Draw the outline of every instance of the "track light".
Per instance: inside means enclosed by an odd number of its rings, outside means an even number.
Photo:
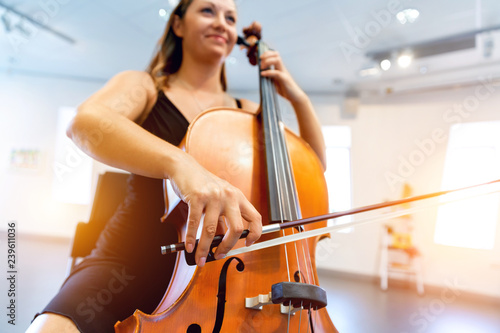
[[[420,14],[418,10],[412,8],[408,8],[401,11],[396,14],[397,19],[401,24],[412,23],[416,21]]]
[[[71,44],[77,42],[72,38],[52,28],[46,24],[41,22],[41,20],[36,20],[29,16],[21,12],[12,6],[7,5],[0,1],[0,7],[5,10],[1,17],[5,29],[7,33],[19,33],[29,39],[37,29],[42,29],[62,39]],[[40,16],[45,15],[47,21],[50,15],[47,11],[40,11]]]
[[[12,28],[10,18],[6,15],[8,15],[8,11],[5,11],[1,18],[2,21],[4,25],[4,27],[7,33],[8,33],[12,31]]]

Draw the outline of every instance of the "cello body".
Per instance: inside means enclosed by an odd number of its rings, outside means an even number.
[[[132,316],[114,326],[117,333],[146,332],[170,332],[175,333],[208,332],[257,332],[261,333],[282,332],[337,332],[324,307],[316,311],[298,310],[292,314],[282,311],[281,304],[267,304],[258,309],[246,307],[246,299],[270,294],[273,284],[288,281],[319,285],[315,262],[315,247],[321,237],[317,237],[242,254],[207,263],[203,268],[186,265],[183,251],[178,253],[175,269],[166,293],[154,313],[150,315],[137,310]],[[268,195],[263,135],[260,117],[254,113],[240,109],[214,108],[201,113],[191,124],[181,146],[209,171],[239,188],[261,214],[263,226],[268,224]],[[328,212],[328,197],[323,167],[313,150],[299,137],[285,129],[285,135],[297,191],[302,217],[317,216]],[[165,223],[176,223],[179,240],[184,240],[187,207],[181,202],[168,216]],[[298,231],[293,229],[262,235],[258,242],[290,234]],[[305,229],[325,227],[326,222],[321,222]],[[245,246],[244,240],[240,239],[234,248]]]

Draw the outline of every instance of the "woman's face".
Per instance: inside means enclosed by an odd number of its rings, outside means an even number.
[[[237,40],[236,24],[237,16],[235,4],[233,0],[194,0],[188,8],[182,20],[177,19],[174,25],[174,30],[177,36],[183,38],[183,48],[184,52],[193,52],[207,60],[210,55],[217,56],[223,60],[229,55]]]

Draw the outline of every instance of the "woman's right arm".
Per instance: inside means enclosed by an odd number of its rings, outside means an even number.
[[[261,216],[240,190],[209,172],[196,162],[194,158],[180,149],[146,131],[138,125],[147,115],[156,101],[157,93],[152,80],[147,73],[130,71],[121,73],[114,77],[101,89],[80,106],[77,114],[67,130],[68,135],[81,149],[94,158],[106,164],[148,177],[165,179],[169,179],[176,193],[189,206],[186,237],[186,247],[189,253],[194,247],[198,228],[203,217],[203,227],[195,257],[198,265],[204,266],[211,243],[221,222],[227,230],[224,238],[215,251],[216,258],[221,258],[235,245],[244,229],[246,220],[250,232],[246,239],[247,245],[256,241],[261,235]]]
[[[157,94],[154,84],[148,73],[136,71],[126,71],[115,76],[100,90],[93,95],[78,108],[78,112],[67,130],[67,135],[84,151],[92,157],[106,164],[148,177],[157,178],[166,178],[173,172],[172,168],[179,162],[177,160],[183,157],[179,149],[143,129],[137,123],[144,119],[155,103]]]

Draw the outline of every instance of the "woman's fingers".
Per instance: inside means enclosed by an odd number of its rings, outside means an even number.
[[[214,236],[221,230],[226,230],[223,238],[221,242],[218,246],[214,254],[216,259],[221,259],[232,249],[240,238],[245,228],[245,221],[248,222],[249,233],[246,243],[248,245],[254,242],[260,237],[262,228],[261,223],[261,217],[259,213],[240,191],[227,183],[223,183],[222,189],[214,190],[211,194],[207,194],[198,197],[194,196],[188,201],[189,211],[186,238],[186,250],[191,253],[196,242],[197,233],[200,226],[200,221],[203,219],[201,226],[201,234],[199,239],[195,256],[195,260],[198,266],[202,267],[206,262]],[[225,228],[219,224],[225,224]]]
[[[193,202],[187,202],[189,207],[188,211],[188,215],[186,236],[185,243],[186,251],[190,253],[193,251],[196,241],[197,237],[197,233],[203,213],[203,209],[201,205]]]
[[[227,230],[221,242],[217,247],[217,249],[214,254],[216,259],[220,259],[224,257],[234,246],[239,239],[244,230],[243,220],[240,213],[238,206],[232,206],[225,209],[224,214],[224,218],[227,228]]]
[[[261,55],[260,59],[261,63],[261,69],[263,69],[271,68],[272,65],[276,70],[283,70],[283,66],[281,58],[278,52],[276,51],[266,51],[265,53]]]
[[[202,229],[195,257],[196,262],[199,267],[203,267],[206,261],[210,248],[213,239],[216,234],[218,222],[220,214],[220,208],[217,202],[210,202],[205,209],[205,213],[203,222]]]
[[[252,244],[260,238],[262,231],[262,218],[260,214],[253,205],[252,205],[247,201],[240,206],[241,215],[248,223],[248,227],[249,233],[246,238],[246,247]]]
[[[242,194],[240,194],[239,205],[231,205],[224,210],[224,220],[227,230],[221,243],[219,244],[215,253],[215,259],[222,259],[234,246],[241,236],[245,228],[245,222],[249,223],[248,224],[249,233],[246,239],[246,246],[250,245],[260,238],[262,231],[262,225],[261,216],[251,203],[250,204]]]
[[[276,87],[279,94],[293,103],[301,99],[304,95],[303,91],[296,83],[285,67],[278,51],[268,51],[261,55],[261,70],[262,68],[261,76],[273,79]]]

